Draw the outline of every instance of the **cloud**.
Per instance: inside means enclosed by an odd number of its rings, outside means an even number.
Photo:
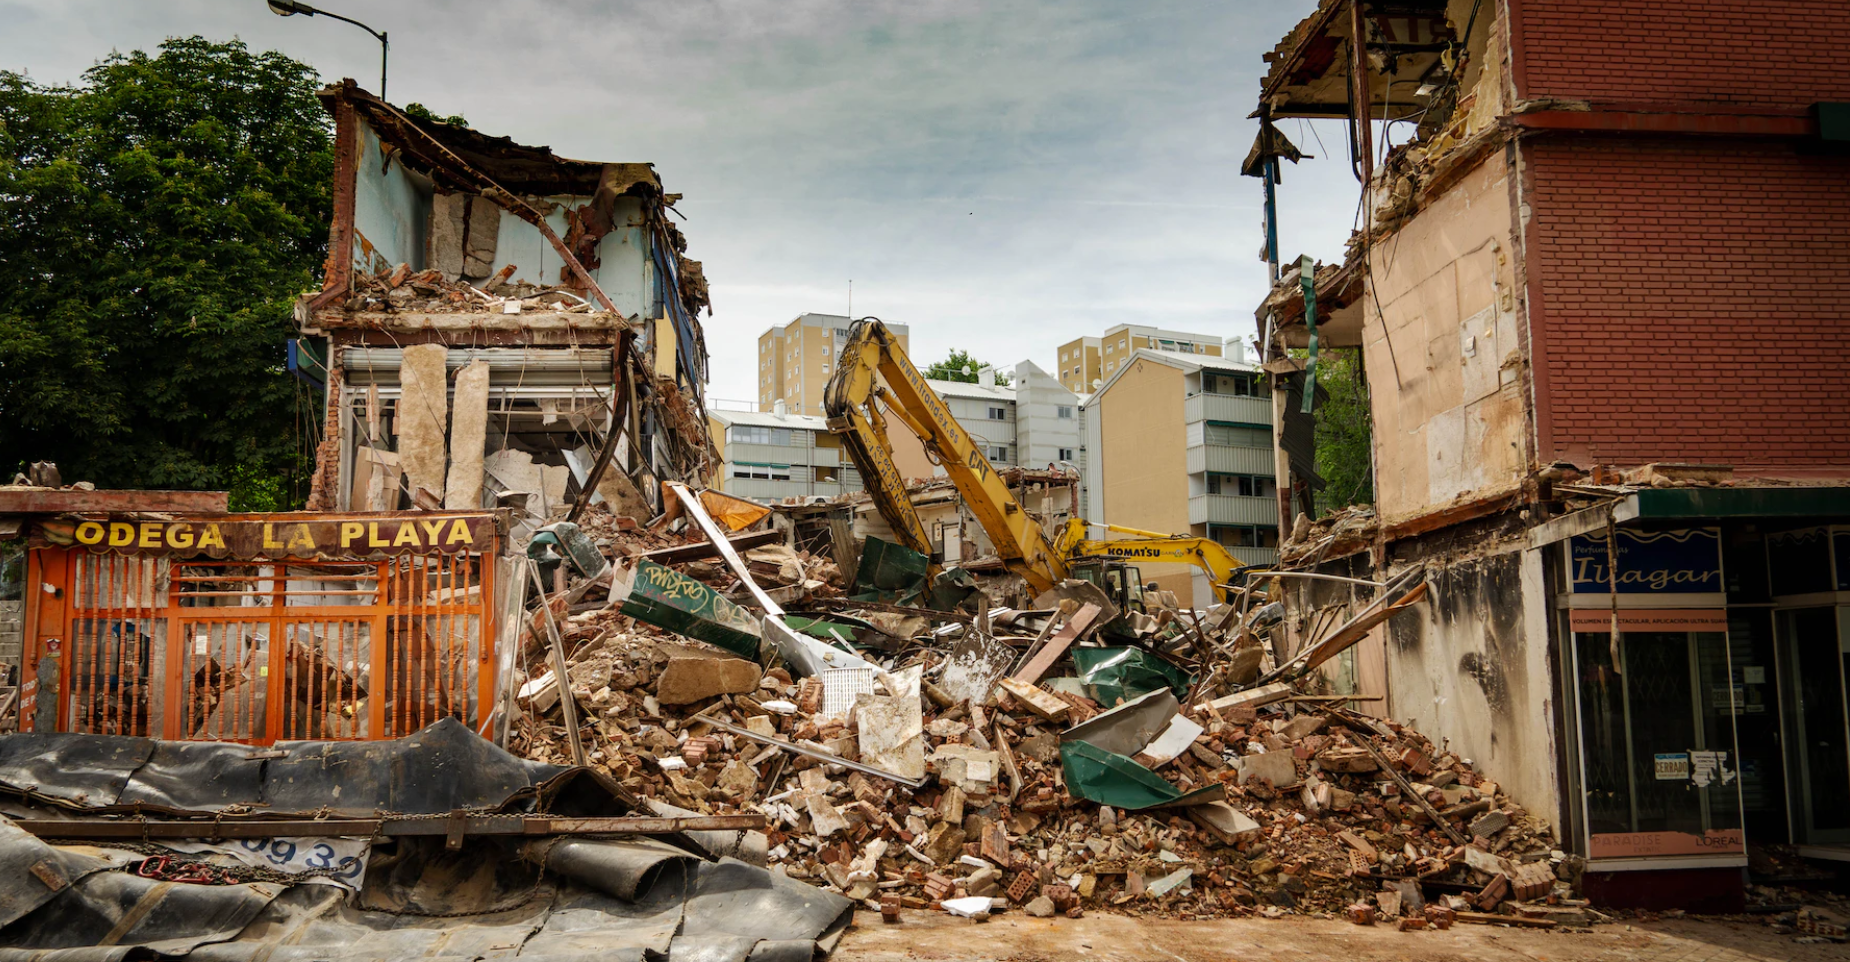
[[[960,346],[999,365],[1029,358],[1050,369],[1057,344],[1126,321],[1245,338],[1266,285],[1261,246],[1261,184],[1237,171],[1255,132],[1252,111],[1264,53],[1314,4],[1161,0],[1134,6],[1096,0],[681,2],[415,0],[390,4],[325,0],[325,5],[392,34],[390,97],[465,115],[477,128],[587,159],[652,161],[679,203],[692,256],[704,261],[716,308],[707,325],[715,397],[756,397],[756,335],[805,311],[844,312],[852,277],[855,311],[909,324],[921,364]],[[361,31],[325,18],[274,18],[259,0],[76,0],[0,9],[15,27],[0,38],[0,57],[44,81],[72,80],[110,49],[151,48],[170,35],[240,36],[255,48],[279,48],[324,72],[376,86],[378,46]],[[1283,251],[1340,259],[1358,190],[1344,163],[1291,126],[1286,133],[1320,158],[1287,170],[1280,201]],[[1346,153],[1340,126],[1324,125],[1322,142]]]

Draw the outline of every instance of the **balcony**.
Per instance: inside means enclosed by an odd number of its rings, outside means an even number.
[[[1245,565],[1274,564],[1277,560],[1277,549],[1272,547],[1225,546],[1227,551],[1238,561]]]
[[[1207,444],[1188,446],[1186,453],[1187,473],[1194,474],[1209,472],[1271,477],[1277,472],[1273,449],[1230,445]]]
[[[1253,525],[1278,525],[1278,501],[1271,497],[1211,494],[1194,496],[1189,499],[1189,521],[1191,525],[1204,524]]]
[[[826,467],[841,464],[840,448],[812,448],[802,445],[774,445],[740,442],[728,442],[725,449],[726,460],[759,463],[792,464],[809,464]]]
[[[1185,399],[1184,422],[1195,422],[1205,420],[1269,426],[1273,423],[1272,403],[1270,399],[1218,394],[1196,394]]]

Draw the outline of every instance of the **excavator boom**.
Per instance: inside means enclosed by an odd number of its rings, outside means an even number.
[[[861,475],[877,510],[906,547],[930,556],[932,544],[910,501],[903,478],[893,461],[887,430],[887,414],[894,416],[920,437],[928,454],[942,466],[967,507],[989,537],[1004,565],[1038,592],[1050,589],[1067,576],[1066,562],[1041,529],[1040,524],[1023,509],[977,445],[951,414],[948,405],[928,384],[881,321],[872,317],[853,322],[837,368],[826,387],[824,399],[830,431],[839,436]]]

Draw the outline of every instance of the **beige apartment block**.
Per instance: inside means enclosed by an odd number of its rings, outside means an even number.
[[[1083,404],[1084,449],[1081,467],[1085,517],[1091,522],[1214,539],[1246,564],[1262,564],[1276,561],[1278,518],[1272,438],[1272,399],[1259,371],[1251,365],[1206,354],[1137,349]],[[1187,603],[1205,606],[1212,598],[1205,575],[1190,566],[1139,565],[1146,582],[1155,581]]]
[[[1216,357],[1223,355],[1223,341],[1215,335],[1167,330],[1145,325],[1120,324],[1110,328],[1101,337],[1081,337],[1060,346],[1055,374],[1061,385],[1078,394],[1090,394],[1128,363],[1133,352],[1144,349]]]
[[[769,414],[778,400],[784,401],[789,414],[821,416],[825,386],[846,342],[850,319],[842,315],[804,313],[785,325],[768,328],[758,339],[758,411]],[[907,325],[889,323],[886,327],[895,334],[902,349],[910,346]]]

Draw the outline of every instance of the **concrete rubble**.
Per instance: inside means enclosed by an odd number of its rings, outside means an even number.
[[[1200,614],[1201,636],[1173,618],[1139,649],[1188,681],[1184,688],[1130,686],[1108,706],[1097,699],[1104,674],[1083,680],[1074,655],[1121,644],[1103,631],[1095,605],[1010,597],[1007,579],[988,579],[955,610],[856,602],[834,552],[793,550],[780,540],[788,530],[775,511],[725,535],[722,550],[688,514],[633,520],[599,503],[580,515],[581,530],[611,567],[596,579],[569,573],[542,599],[531,595],[519,648],[509,748],[535,760],[569,763],[571,737],[548,669],[551,640],[542,602],[557,621],[586,762],[660,808],[705,814],[764,813],[769,829],[745,848],[780,873],[840,893],[891,919],[902,909],[936,909],[979,921],[1001,911],[1076,917],[1092,909],[1176,917],[1315,914],[1439,928],[1461,920],[1573,926],[1596,917],[1575,894],[1581,861],[1558,850],[1551,827],[1513,802],[1491,774],[1406,726],[1341,708],[1341,699],[1307,691],[1309,674],[1274,663],[1277,583],[1255,579],[1244,611],[1218,606]],[[863,666],[797,671],[774,639],[773,623]],[[1000,648],[1000,670],[971,680],[956,652]],[[1232,681],[1226,664],[1256,645],[1264,654],[1244,685]],[[664,585],[684,603],[676,607],[635,602]]]

